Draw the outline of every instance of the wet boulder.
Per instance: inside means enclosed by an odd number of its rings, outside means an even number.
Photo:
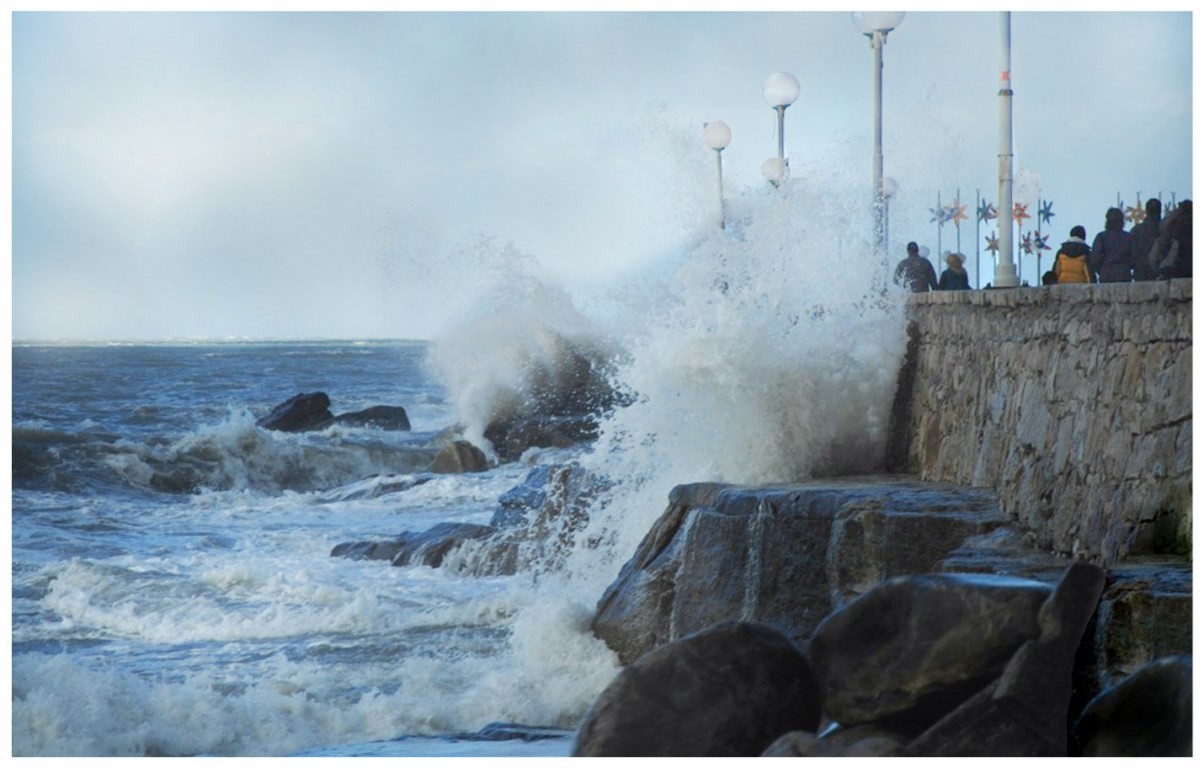
[[[1039,636],[1025,642],[1012,656],[998,678],[982,688],[907,745],[904,755],[926,757],[1065,757],[1068,753],[1068,724],[1075,657],[1084,632],[1099,602],[1106,578],[1103,568],[1083,561],[1072,562],[1048,598],[1040,606],[1037,617]]]
[[[297,432],[322,429],[334,423],[334,417],[330,410],[331,401],[326,393],[320,392],[300,393],[278,405],[267,415],[257,420],[256,425],[265,429],[288,432]]]
[[[357,411],[340,414],[334,418],[337,423],[351,426],[364,427],[374,427],[380,429],[394,431],[409,431],[411,427],[405,407],[397,406],[378,405]]]
[[[336,545],[331,552],[331,557],[346,557],[352,559],[389,560],[395,566],[424,565],[432,567],[440,567],[449,553],[458,548],[468,541],[485,539],[495,534],[496,528],[466,523],[440,523],[425,531],[417,532],[406,531],[394,539],[385,541],[349,542]]]
[[[572,752],[574,756],[698,757],[707,756],[750,757],[759,755],[781,734],[797,730],[815,731],[819,723],[822,704],[816,681],[807,660],[787,636],[766,625],[744,622],[726,622],[660,647],[623,669],[592,705],[579,728]]]
[[[486,471],[489,467],[488,461],[484,453],[478,448],[465,440],[456,440],[443,448],[437,453],[430,466],[429,471],[436,474],[454,474]]]
[[[834,731],[821,736],[805,731],[794,731],[781,736],[762,753],[761,757],[884,757],[901,755],[906,740],[897,733],[873,725],[861,725],[850,728],[838,728]]]
[[[1073,727],[1079,755],[1090,757],[1153,757],[1176,756],[1190,757],[1192,753],[1192,662],[1190,656],[1175,656],[1157,660],[1142,667],[1116,685],[1102,692],[1088,704]]]
[[[1039,636],[1038,611],[1051,592],[1049,584],[1010,577],[953,574],[928,574],[896,577],[883,582],[828,617],[817,628],[808,653],[824,693],[826,715],[845,726],[874,722],[918,730],[933,723],[1000,674],[1011,657],[1024,643]]]

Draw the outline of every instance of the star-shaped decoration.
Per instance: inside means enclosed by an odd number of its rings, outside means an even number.
[[[1051,218],[1055,215],[1052,211],[1052,201],[1044,201],[1039,203],[1039,222],[1049,224]]]
[[[938,206],[937,208],[929,208],[932,217],[929,222],[937,222],[938,226],[942,226],[948,220],[949,216],[947,208]]]
[[[1044,236],[1037,234],[1034,239],[1033,244],[1034,248],[1038,250],[1051,250],[1052,248],[1047,243],[1050,235],[1044,235]]]
[[[1033,254],[1033,247],[1032,234],[1030,233],[1023,236],[1021,244],[1024,253],[1029,254]]]
[[[960,204],[960,200],[955,200],[954,203],[945,209],[948,213],[949,219],[953,221],[954,225],[960,228],[960,221],[969,219],[965,212],[967,204]]]
[[[1032,217],[1027,213],[1028,204],[1015,203],[1013,210],[1012,217],[1014,221],[1019,222]]]
[[[997,253],[999,249],[998,236],[996,235],[989,235],[986,237],[987,243],[987,250],[993,253]]]
[[[997,210],[995,206],[983,199],[978,206],[978,219],[981,221],[988,221],[997,217]]]
[[[1146,216],[1144,208],[1141,203],[1140,197],[1138,194],[1136,206],[1125,207],[1125,217],[1133,226],[1144,221]]]

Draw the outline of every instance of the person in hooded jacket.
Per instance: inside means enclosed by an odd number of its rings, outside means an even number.
[[[1159,199],[1151,198],[1145,205],[1146,216],[1144,220],[1133,227],[1130,233],[1132,246],[1133,268],[1133,276],[1136,281],[1149,281],[1157,278],[1157,263],[1153,263],[1150,257],[1151,251],[1159,237],[1162,225],[1162,207]]]
[[[1192,200],[1184,200],[1175,210],[1163,228],[1163,233],[1159,240],[1158,254],[1158,279],[1187,278],[1192,277]]]
[[[1085,227],[1076,224],[1070,231],[1070,238],[1061,245],[1056,255],[1053,271],[1058,284],[1073,283],[1088,283],[1092,282],[1088,261],[1091,249],[1085,241]]]
[[[1099,283],[1124,282],[1132,282],[1133,263],[1130,233],[1124,230],[1124,213],[1117,207],[1107,209],[1104,230],[1097,234],[1091,247],[1089,263],[1092,272]]]

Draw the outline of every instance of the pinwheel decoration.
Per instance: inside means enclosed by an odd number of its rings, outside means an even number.
[[[937,222],[939,227],[943,227],[944,223],[949,220],[950,216],[949,211],[947,207],[938,206],[937,208],[930,208],[930,213],[933,215],[929,222]]]
[[[1047,243],[1050,236],[1037,234],[1033,240],[1033,247],[1038,250],[1053,250]]]
[[[998,214],[995,206],[984,199],[982,199],[978,207],[978,219],[981,221],[988,221],[996,218]]]
[[[1019,223],[1024,219],[1028,219],[1032,217],[1027,212],[1028,204],[1015,203],[1012,214],[1013,220]]]
[[[960,228],[960,222],[964,220],[968,220],[965,210],[967,206],[966,204],[961,204],[959,200],[955,200],[953,204],[945,208],[949,220],[953,221],[954,225]]]
[[[999,249],[998,235],[988,235],[986,238],[988,251],[992,253],[997,253]]]
[[[1021,243],[1022,248],[1024,253],[1029,254],[1033,254],[1033,245],[1032,234],[1028,233],[1023,236]]]
[[[1052,201],[1039,201],[1039,223],[1049,224],[1051,218],[1055,215],[1052,211]]]
[[[1141,204],[1140,196],[1138,194],[1136,206],[1125,207],[1125,218],[1133,225],[1140,223],[1146,218],[1145,210]]]

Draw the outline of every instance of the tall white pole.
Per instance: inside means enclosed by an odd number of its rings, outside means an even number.
[[[718,177],[719,220],[719,225],[721,229],[725,229],[725,216],[723,192],[722,154],[722,149],[716,150]]]
[[[1015,287],[1019,284],[1014,257],[1012,228],[1013,194],[1012,113],[1012,95],[1010,64],[1010,12],[1001,12],[1002,40],[1002,61],[1000,99],[999,207],[999,259],[995,269],[994,287]]]
[[[885,203],[883,185],[882,114],[883,48],[886,34],[876,29],[871,36],[874,53],[874,139],[873,180],[875,244],[885,259]]]

